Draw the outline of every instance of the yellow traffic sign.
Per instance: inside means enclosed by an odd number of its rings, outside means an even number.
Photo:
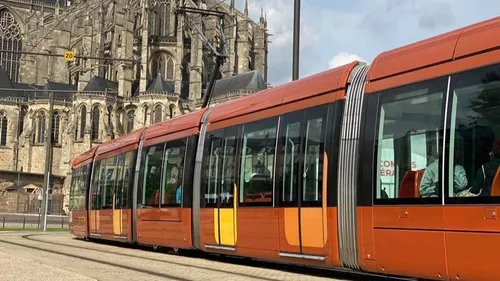
[[[65,51],[64,54],[64,60],[69,62],[73,62],[75,59],[74,52],[72,51]]]

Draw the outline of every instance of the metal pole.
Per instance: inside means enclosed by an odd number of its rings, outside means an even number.
[[[50,106],[49,104],[48,125],[46,147],[45,167],[44,178],[44,187],[42,199],[43,221],[42,226],[43,224],[43,231],[46,231],[47,227],[46,225],[47,221],[48,197],[49,193],[51,169],[52,167],[52,120],[54,101],[54,96],[53,92],[49,92],[49,100]]]
[[[299,79],[299,67],[300,35],[300,0],[295,0],[294,5],[294,25],[293,46],[293,63],[292,76],[292,80],[296,80]]]

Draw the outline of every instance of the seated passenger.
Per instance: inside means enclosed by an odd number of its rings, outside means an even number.
[[[494,141],[492,147],[491,160],[482,165],[480,169],[478,169],[473,185],[469,191],[474,194],[472,196],[491,196],[491,186],[496,173],[500,165],[500,138]]]
[[[439,184],[440,180],[439,165],[439,159],[436,155],[430,158],[435,158],[431,162],[425,169],[419,188],[419,191],[422,197],[438,197]],[[463,190],[468,186],[468,182],[465,170],[463,166],[456,164],[454,168],[454,190],[459,191]]]
[[[176,204],[181,204],[182,200],[182,185],[179,185],[177,189],[176,190]]]

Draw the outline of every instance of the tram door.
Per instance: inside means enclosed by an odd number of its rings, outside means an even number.
[[[326,233],[326,189],[326,166],[327,159],[324,152],[328,106],[325,105],[285,115],[281,129],[281,142],[280,146],[281,158],[279,162],[281,166],[277,171],[278,184],[276,186],[279,190],[280,222],[280,257],[305,258],[319,260],[323,260],[325,255]]]
[[[122,208],[124,203],[123,200],[123,194],[124,186],[129,182],[125,182],[123,177],[123,173],[127,171],[124,170],[124,158],[125,154],[121,154],[116,157],[116,161],[113,162],[117,165],[114,167],[115,177],[114,181],[113,200],[112,208],[113,210],[113,234],[116,236],[121,236],[123,231],[122,232],[123,226],[123,220],[122,216],[123,216]]]
[[[90,191],[91,193],[89,205],[89,215],[90,235],[95,234],[99,234],[99,209],[101,196],[100,195],[101,193],[99,183],[101,164],[99,160],[95,165],[93,169],[93,173]]]
[[[214,208],[214,234],[217,245],[224,246],[234,247],[237,239],[236,210],[235,198],[237,198],[236,169],[237,128],[222,130],[216,133],[212,139],[211,146],[211,154],[208,173],[212,175],[209,188],[216,194],[217,202],[216,208]]]

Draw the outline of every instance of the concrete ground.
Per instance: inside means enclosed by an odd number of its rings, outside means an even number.
[[[254,280],[276,281],[281,280],[292,280],[309,281],[318,280],[337,281],[342,279],[325,278],[325,276],[314,276],[307,273],[294,273],[266,267],[258,266],[235,262],[222,262],[203,258],[161,253],[139,249],[115,246],[78,240],[66,232],[56,233],[0,232],[0,280],[5,281],[15,280],[24,281],[51,281],[68,280],[83,281],[98,280],[102,281],[129,280],[171,280],[182,281],[191,280],[216,281],[229,280],[233,281]]]

